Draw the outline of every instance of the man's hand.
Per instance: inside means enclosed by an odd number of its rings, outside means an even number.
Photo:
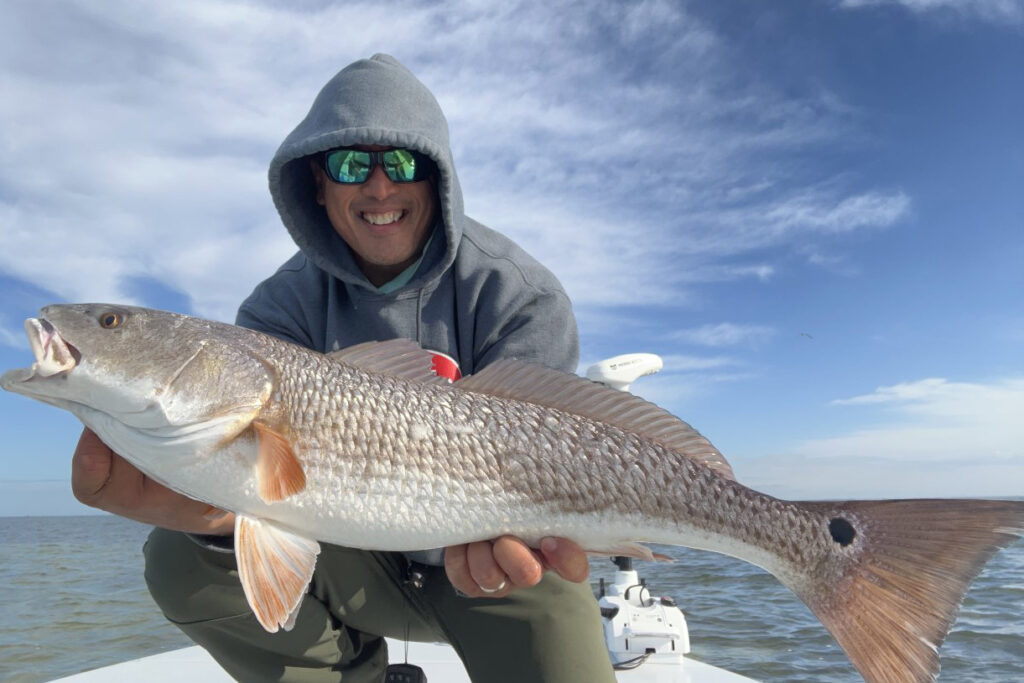
[[[234,515],[230,513],[214,518],[209,505],[190,499],[155,482],[109,448],[90,429],[84,429],[72,460],[72,489],[76,498],[84,504],[141,522],[169,529],[204,534],[231,534],[233,529]]]
[[[503,597],[516,589],[533,586],[540,581],[545,569],[551,569],[567,580],[578,582],[586,580],[589,574],[589,564],[586,553],[579,545],[567,539],[550,537],[542,539],[540,551],[534,551],[518,538],[506,535],[492,541],[484,541],[448,547],[445,553],[445,568],[449,579],[455,588],[470,597]]]

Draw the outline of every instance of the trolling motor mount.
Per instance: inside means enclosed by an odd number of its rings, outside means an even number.
[[[654,598],[633,567],[633,558],[615,555],[611,560],[618,568],[612,584],[607,587],[602,579],[599,601],[607,647],[615,669],[634,668],[649,660],[681,665],[685,654],[691,650],[685,617],[671,597]],[[664,364],[658,355],[647,353],[636,353],[616,356],[592,365],[586,371],[587,378],[627,392],[631,384],[641,377],[653,374],[661,370]]]

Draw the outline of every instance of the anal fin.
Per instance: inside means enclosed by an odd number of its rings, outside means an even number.
[[[268,521],[237,514],[235,522],[235,547],[239,576],[248,602],[259,622],[269,632],[276,632],[282,628],[287,631],[292,628],[313,573],[320,547],[317,541],[299,536]]]

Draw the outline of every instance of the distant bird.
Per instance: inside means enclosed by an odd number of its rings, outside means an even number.
[[[800,335],[809,339],[813,339],[813,336],[810,334],[805,332],[801,332]]]

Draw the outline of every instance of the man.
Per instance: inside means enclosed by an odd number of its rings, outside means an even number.
[[[507,239],[466,217],[449,147],[447,123],[433,95],[393,57],[377,55],[344,68],[321,91],[307,116],[280,146],[269,168],[270,187],[277,209],[300,250],[240,306],[237,323],[325,352],[367,341],[404,337],[451,356],[468,375],[500,358],[517,357],[572,372],[578,359],[577,334],[569,300],[552,274]],[[207,506],[187,499],[154,483],[85,432],[73,461],[73,489],[82,502],[157,526],[146,545],[146,579],[155,600],[167,616],[241,681],[382,681],[386,658],[382,635],[451,642],[475,681],[613,681],[595,603],[588,589],[586,553],[566,539],[544,539],[538,552],[511,537],[446,548],[442,569],[428,566],[430,553],[376,553],[325,545],[293,630],[269,634],[260,627],[245,602],[231,550],[232,517],[206,519]]]

